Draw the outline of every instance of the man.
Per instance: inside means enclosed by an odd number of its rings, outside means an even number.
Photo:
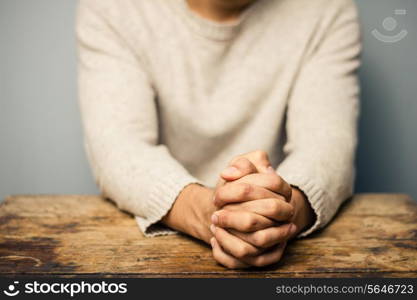
[[[81,0],[79,8],[77,31],[79,46],[79,76],[80,104],[85,132],[85,146],[97,182],[103,194],[116,202],[119,207],[135,215],[140,229],[148,236],[171,233],[178,230],[211,244],[214,258],[223,265],[232,268],[269,265],[281,259],[287,241],[296,236],[305,236],[328,223],[340,205],[352,192],[359,89],[356,74],[359,64],[360,44],[356,8],[351,0]]]

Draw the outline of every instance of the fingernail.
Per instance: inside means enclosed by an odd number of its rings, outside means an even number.
[[[235,167],[232,166],[228,167],[224,170],[222,171],[222,175],[225,176],[231,176],[229,177],[239,176],[240,174],[239,170]]]
[[[213,224],[211,224],[210,229],[210,231],[214,234],[215,234],[216,228],[217,227]]]
[[[213,236],[210,240],[210,243],[213,248],[214,248],[215,244],[215,239]]]
[[[275,173],[275,171],[273,167],[271,166],[270,165],[267,169],[267,173]]]
[[[295,233],[297,230],[297,228],[295,224],[291,224],[289,230],[290,235],[296,234]]]
[[[217,225],[218,221],[218,216],[215,214],[214,213],[211,217],[211,219],[212,223]]]

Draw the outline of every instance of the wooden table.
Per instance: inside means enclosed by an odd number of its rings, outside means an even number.
[[[118,210],[112,203],[97,196],[10,196],[0,206],[0,275],[11,276],[33,275],[69,277],[73,276],[144,277],[417,277],[417,203],[405,195],[363,194],[354,197],[343,206],[331,225],[307,238],[292,242],[287,249],[284,259],[277,264],[263,269],[239,270],[228,270],[215,263],[212,257],[210,248],[198,241],[182,235],[176,235],[148,238],[142,236],[133,218],[129,215]]]

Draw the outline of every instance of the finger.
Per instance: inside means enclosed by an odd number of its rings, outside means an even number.
[[[259,249],[254,246],[235,236],[231,234],[222,228],[212,225],[210,228],[216,240],[224,251],[229,254],[238,259],[248,256],[254,256],[259,254],[265,251],[264,249]]]
[[[258,150],[241,155],[234,158],[228,165],[232,165],[243,158],[249,161],[253,166],[249,166],[246,162],[239,162],[246,165],[242,167],[246,170],[242,173],[246,174],[252,172],[252,170],[254,165],[256,172],[265,173],[275,173],[275,170],[271,166],[268,155],[265,151]],[[238,171],[233,168],[225,172],[225,180],[221,175],[219,180],[217,183],[216,188],[221,186],[225,184],[227,179],[228,181],[235,180],[240,177],[240,170]],[[251,170],[249,171],[247,170],[248,166]]]
[[[228,268],[235,269],[241,268],[245,268],[249,267],[247,264],[242,262],[228,254],[223,251],[220,246],[216,240],[217,239],[213,237],[210,241],[212,247],[212,251],[214,259],[219,263]]]
[[[220,175],[223,180],[228,181],[232,181],[240,178],[249,174],[256,173],[258,172],[256,167],[255,166],[251,161],[244,157],[240,157],[232,162],[226,169],[222,171]]]
[[[278,245],[269,251],[262,254],[258,256],[252,257],[246,257],[242,259],[243,262],[250,265],[258,267],[261,267],[269,265],[278,262],[281,258],[285,249],[286,245],[286,243],[285,242]]]
[[[218,188],[217,189],[214,196],[214,203],[217,207],[221,207],[228,204],[232,203],[249,201],[254,200],[268,198],[279,198],[285,201],[284,197],[265,188],[251,184],[243,182],[230,182]]]
[[[250,174],[239,179],[234,182],[239,183],[247,183],[258,186],[266,188],[273,192],[280,194],[285,197],[288,201],[291,199],[292,189],[290,185],[283,179],[275,173],[262,174],[258,173],[259,174]]]
[[[261,150],[257,150],[255,151],[249,152],[238,156],[232,160],[231,164],[232,163],[236,160],[242,157],[246,158],[254,164],[257,169],[257,172],[264,173],[268,173],[268,169],[271,165],[267,152]]]
[[[225,228],[230,228],[235,229],[242,232],[252,232],[276,225],[276,223],[272,220],[257,214],[245,211],[219,210],[213,214],[211,219],[213,224],[220,227]]]
[[[286,224],[284,225],[271,227],[251,233],[246,233],[237,231],[232,229],[227,229],[231,234],[239,238],[256,247],[263,248],[268,248],[277,244],[284,242],[288,240],[294,236],[297,230],[296,225],[292,224]]]
[[[290,203],[286,202],[284,198],[269,198],[263,199],[249,201],[240,203],[230,204],[223,206],[222,209],[229,210],[243,210],[252,212],[274,220],[283,222],[284,221],[289,221],[293,217],[294,213],[294,208]]]

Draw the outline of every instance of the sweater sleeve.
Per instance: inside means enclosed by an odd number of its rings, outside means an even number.
[[[324,226],[332,219],[342,202],[352,194],[354,178],[354,160],[357,141],[357,128],[359,86],[356,72],[360,64],[359,57],[361,48],[359,28],[356,8],[351,0],[338,2],[344,3],[332,17],[322,35],[318,35],[311,43],[309,52],[299,74],[296,85],[293,90],[288,104],[286,129],[287,141],[284,147],[285,158],[279,166],[277,171],[286,181],[302,190],[307,197],[316,215],[316,223],[298,236],[305,236]]]
[[[153,88],[143,64],[105,18],[85,1],[81,1],[78,8],[77,23],[77,31],[79,66],[79,97],[84,133],[84,142],[87,154],[97,185],[104,196],[113,200],[120,208],[135,215],[138,225],[145,235],[165,234],[174,232],[156,223],[168,212],[178,195],[185,186],[192,183],[200,183],[197,179],[190,175],[184,167],[172,157],[166,146],[158,143],[158,118]]]

